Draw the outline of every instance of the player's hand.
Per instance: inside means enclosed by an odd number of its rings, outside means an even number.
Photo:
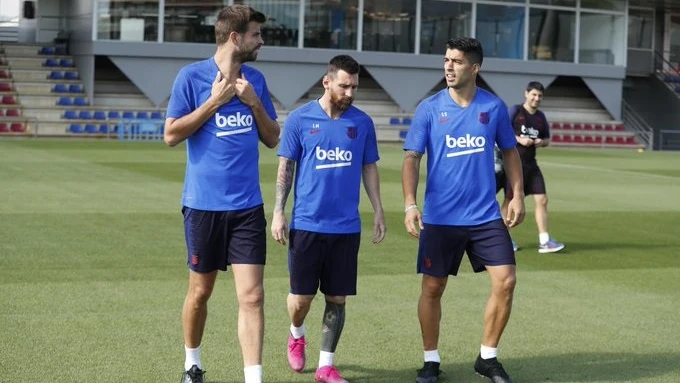
[[[218,105],[223,105],[229,102],[236,94],[236,89],[234,85],[230,83],[222,76],[221,72],[218,71],[212,85],[211,95],[210,97],[214,99]]]
[[[528,147],[534,146],[534,140],[528,137],[520,137],[519,143],[523,146]]]
[[[507,212],[507,216],[504,217],[507,227],[510,228],[514,227],[522,223],[525,215],[524,198],[514,197],[508,204]]]
[[[416,238],[419,238],[419,232],[424,229],[422,221],[422,217],[421,213],[418,208],[412,208],[406,212],[404,223],[407,231],[410,235]]]
[[[372,242],[375,244],[381,243],[384,238],[386,233],[386,227],[384,215],[384,211],[380,211],[375,213],[374,218],[374,233]]]
[[[236,79],[235,87],[236,91],[236,96],[245,104],[252,108],[256,106],[259,101],[259,99],[252,85],[247,80],[243,74],[242,74],[240,78]]]
[[[276,241],[282,245],[286,245],[288,239],[289,231],[288,223],[285,214],[281,213],[274,213],[272,220],[271,228],[271,232],[273,237]]]
[[[539,138],[537,138],[533,140],[533,145],[537,147],[542,147],[544,142],[544,140]]]

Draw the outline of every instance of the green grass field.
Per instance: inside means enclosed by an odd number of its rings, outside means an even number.
[[[170,149],[159,143],[80,141],[0,140],[0,345],[0,381],[38,382],[174,382],[180,379],[184,356],[179,314],[187,283],[186,257],[179,203],[184,173],[185,147]],[[528,220],[512,233],[523,249],[518,254],[518,282],[513,313],[501,344],[500,359],[516,382],[680,382],[680,155],[676,153],[552,149],[541,150],[539,162],[547,179],[551,212],[551,234],[568,245],[564,252],[553,255],[538,255],[532,200],[527,198]],[[381,245],[370,244],[371,211],[366,197],[362,201],[365,232],[360,256],[359,295],[348,302],[346,328],[335,359],[349,382],[414,382],[415,370],[423,365],[420,332],[416,314],[419,278],[415,273],[416,241],[405,234],[400,176],[402,154],[398,145],[381,145],[382,194],[388,221],[388,235]],[[441,382],[483,382],[471,369],[479,348],[483,310],[490,285],[486,274],[474,275],[465,260],[460,275],[450,281],[444,299],[440,351],[443,358]],[[308,367],[302,375],[290,372],[284,355],[289,323],[285,307],[287,284],[286,249],[270,240],[266,276],[265,382],[311,382],[319,354],[322,299],[316,299],[308,320]],[[235,327],[236,309],[231,273],[221,273],[211,303],[202,357],[208,382],[242,382],[242,368]],[[261,181],[269,218],[272,205],[277,158],[273,150],[261,149]]]

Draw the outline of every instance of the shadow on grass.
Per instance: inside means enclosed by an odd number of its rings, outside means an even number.
[[[680,357],[680,353],[666,354],[600,353],[574,353],[576,354],[550,355],[520,358],[502,358],[503,365],[516,383],[568,382],[617,382],[642,381],[664,375],[675,373],[671,380],[680,379],[680,366],[677,362]],[[402,370],[386,370],[354,365],[340,365],[339,367],[348,380],[353,383],[410,383],[415,381],[416,371],[420,366],[414,365],[413,369]],[[467,363],[442,364],[441,368],[443,372],[439,379],[440,383],[475,383],[484,382],[473,370],[474,359]],[[281,379],[267,381],[281,383],[298,383],[302,381],[314,382],[313,370],[308,368],[294,380]]]

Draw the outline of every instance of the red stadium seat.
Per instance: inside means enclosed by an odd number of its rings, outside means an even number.
[[[615,138],[610,136],[607,136],[605,140],[605,144],[614,144],[615,142]]]
[[[9,132],[10,130],[6,123],[0,123],[0,132]]]
[[[558,143],[563,141],[561,135],[553,135],[551,138],[552,142]]]
[[[4,116],[5,113],[4,113],[3,109],[0,109],[0,117]]]
[[[550,129],[555,130],[557,130],[561,129],[561,124],[556,122],[552,122],[554,123],[551,123]]]
[[[572,136],[570,135],[566,135],[564,136],[563,137],[563,142],[568,143],[573,142]]]
[[[617,137],[616,140],[616,144],[625,144],[626,142],[626,138],[624,137]]]
[[[584,137],[584,143],[588,143],[590,144],[594,143],[594,137],[589,135]]]
[[[16,104],[16,101],[13,96],[9,95],[6,95],[2,97],[2,99],[1,103],[7,105],[12,105]]]
[[[599,131],[604,130],[604,129],[603,125],[599,124],[597,124],[594,126],[594,130]]]
[[[563,123],[562,125],[562,129],[569,130],[573,129],[572,128],[571,124],[567,123]]]
[[[573,129],[576,130],[582,130],[583,128],[582,124],[578,123],[576,125],[575,123]]]
[[[3,92],[8,92],[12,91],[12,87],[10,83],[2,82],[0,82],[0,91]]]
[[[611,125],[605,125],[604,130],[607,131],[613,131],[614,129],[615,128]]]
[[[595,139],[595,143],[601,144],[603,141],[603,137],[601,136],[596,136]]]
[[[589,124],[585,124],[584,126],[584,130],[593,130],[593,125]]]
[[[8,117],[20,117],[20,111],[17,109],[7,109],[5,115]]]
[[[615,126],[615,131],[624,131],[625,129],[623,125],[619,124]]]
[[[583,136],[579,135],[576,135],[574,138],[574,142],[577,143],[583,143],[584,141],[584,140]]]
[[[10,77],[8,73],[3,70],[0,70],[0,78],[8,78]]]
[[[635,145],[636,143],[635,137],[633,136],[631,136],[626,138],[626,144]]]
[[[12,123],[10,129],[13,132],[24,132],[25,130],[25,128],[23,124],[21,123]]]

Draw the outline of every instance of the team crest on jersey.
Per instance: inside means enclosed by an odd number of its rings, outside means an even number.
[[[489,123],[489,113],[487,112],[480,112],[479,115],[479,122],[486,125],[487,124]]]
[[[347,134],[348,138],[352,139],[356,139],[358,135],[358,131],[357,127],[348,127],[347,130]]]

